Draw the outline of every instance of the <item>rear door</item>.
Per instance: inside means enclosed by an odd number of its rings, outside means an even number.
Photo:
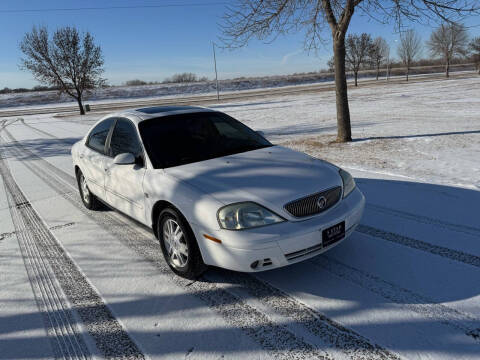
[[[118,118],[112,132],[108,147],[108,158],[105,164],[106,171],[105,182],[106,198],[107,202],[117,209],[143,223],[145,223],[145,210],[143,184],[143,178],[145,174],[145,161],[143,149],[140,142],[136,127],[131,120],[124,118]],[[134,155],[137,163],[128,165],[120,165],[114,164],[114,157],[123,153],[130,153]]]
[[[107,140],[116,118],[107,118],[96,125],[90,133],[85,144],[85,150],[80,156],[84,165],[82,171],[87,180],[90,191],[105,201],[105,191],[104,187],[105,175],[106,146]]]

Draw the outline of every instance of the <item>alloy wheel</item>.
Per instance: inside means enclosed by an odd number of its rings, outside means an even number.
[[[81,187],[83,200],[87,203],[91,202],[90,201],[90,193],[87,184],[86,180],[83,174],[81,174],[80,177],[80,185]]]
[[[182,268],[187,265],[189,252],[188,245],[182,230],[179,224],[173,219],[169,218],[164,222],[163,227],[163,237],[169,261],[171,265],[177,268]]]

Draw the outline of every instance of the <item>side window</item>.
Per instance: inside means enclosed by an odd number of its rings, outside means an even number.
[[[96,126],[91,132],[86,144],[89,147],[103,154],[104,154],[104,149],[106,140],[110,129],[114,121],[114,118],[110,118],[103,121]]]
[[[124,119],[118,119],[114,129],[112,135],[110,142],[110,146],[109,155],[113,157],[119,154],[124,153],[131,153],[137,158],[142,156],[142,148],[138,138],[136,129],[132,122],[128,120]]]

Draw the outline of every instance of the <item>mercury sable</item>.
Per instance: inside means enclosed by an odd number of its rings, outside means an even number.
[[[365,199],[348,172],[327,162],[290,149],[272,144],[260,134],[224,113],[206,108],[181,106],[142,108],[108,115],[97,122],[81,141],[77,142],[72,149],[73,162],[81,198],[86,208],[95,209],[102,202],[153,229],[168,265],[176,274],[189,278],[196,278],[209,265],[245,272],[254,272],[281,267],[313,257],[337,245],[352,233],[359,222],[364,208]]]

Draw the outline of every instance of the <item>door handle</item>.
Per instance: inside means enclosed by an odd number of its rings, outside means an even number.
[[[80,159],[83,159],[84,157],[83,153],[82,155],[81,153],[79,156]]]

